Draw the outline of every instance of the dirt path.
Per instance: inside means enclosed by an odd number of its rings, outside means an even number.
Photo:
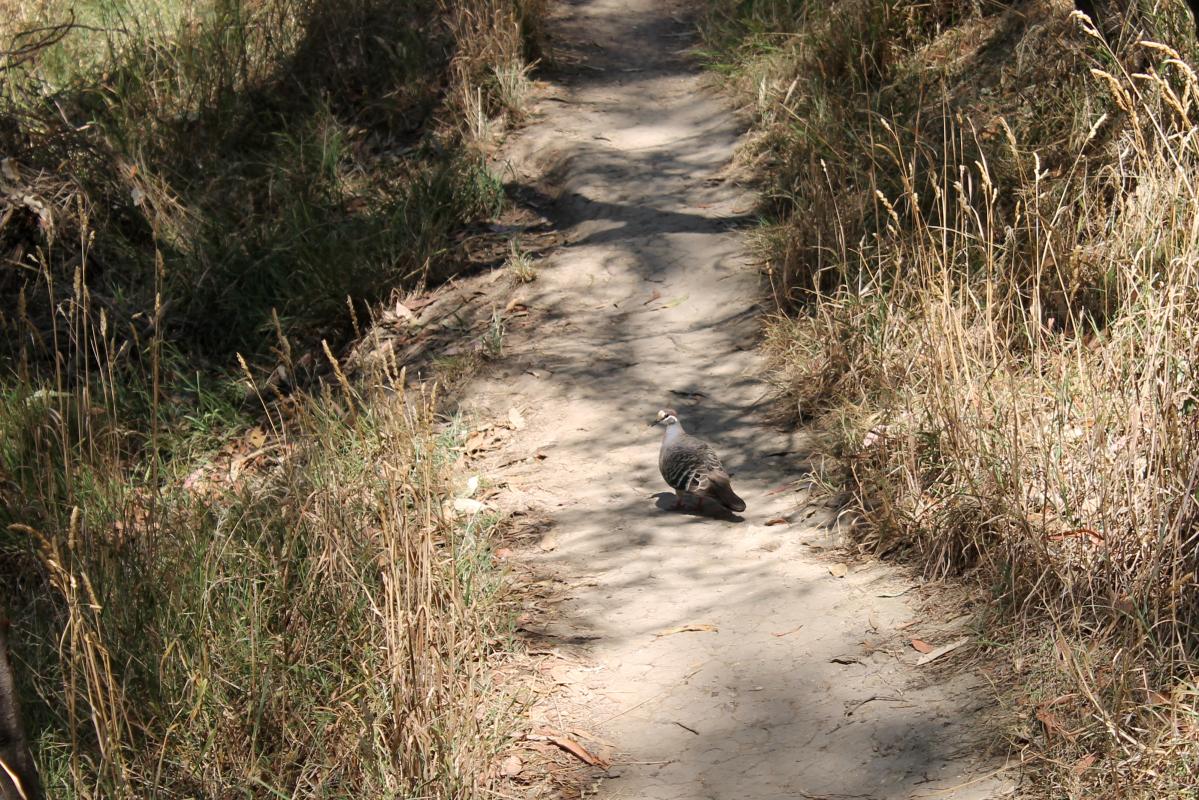
[[[558,724],[595,730],[613,746],[613,763],[598,793],[609,798],[990,798],[1012,791],[981,756],[978,715],[991,694],[972,673],[946,673],[943,662],[921,667],[908,641],[913,634],[944,643],[966,633],[917,618],[904,576],[878,563],[833,575],[829,508],[805,505],[801,492],[770,492],[809,471],[804,434],[784,434],[769,424],[755,354],[761,289],[741,236],[754,200],[726,172],[743,129],[723,103],[703,89],[699,70],[680,53],[692,40],[678,4],[654,0],[567,0],[551,28],[565,61],[531,125],[510,146],[511,180],[562,228],[568,241],[523,293],[535,323],[508,333],[504,364],[470,389],[468,404],[500,416],[512,405],[523,409],[527,425],[508,446],[501,460],[514,463],[497,474],[531,505],[545,509],[552,525],[542,547],[521,556],[560,576],[571,589],[547,636],[562,646],[579,644],[589,663],[558,675],[565,686]],[[687,429],[715,443],[749,507],[742,519],[715,519],[664,510],[671,499],[655,467],[661,429],[646,428],[658,408],[676,406]],[[711,625],[717,630],[659,634],[691,624]]]

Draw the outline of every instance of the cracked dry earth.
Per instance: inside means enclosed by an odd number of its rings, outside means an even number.
[[[830,556],[836,540],[834,513],[799,489],[811,469],[805,432],[785,433],[770,424],[757,353],[762,288],[743,239],[755,198],[737,184],[730,163],[744,128],[720,99],[709,92],[685,49],[694,43],[686,5],[658,0],[565,0],[549,23],[559,61],[529,123],[503,151],[507,181],[558,224],[567,242],[540,266],[539,279],[522,290],[533,323],[509,333],[500,365],[467,388],[465,407],[497,416],[516,405],[528,421],[497,459],[510,464],[491,476],[548,517],[548,541],[516,556],[525,565],[564,582],[568,595],[541,632],[554,651],[578,657],[573,667],[554,673],[561,684],[553,719],[562,729],[590,731],[612,764],[593,784],[598,797],[646,800],[793,798],[992,798],[1015,793],[1001,762],[987,756],[983,723],[992,693],[979,675],[952,667],[969,648],[922,667],[908,640],[918,634],[940,644],[964,634],[919,613],[905,575],[876,561],[841,572]],[[661,429],[646,426],[663,406],[675,406],[688,430],[715,443],[749,509],[741,516],[714,517],[668,510],[672,496],[656,471]]]

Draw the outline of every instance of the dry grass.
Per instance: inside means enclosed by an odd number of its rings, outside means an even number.
[[[477,798],[488,783],[487,770],[507,731],[506,700],[490,683],[490,667],[504,652],[508,611],[499,579],[490,566],[491,516],[456,517],[448,508],[455,460],[466,431],[459,422],[437,422],[434,396],[404,394],[402,376],[384,373],[372,378],[370,392],[350,385],[270,409],[265,422],[213,453],[167,465],[157,488],[132,482],[122,465],[131,455],[117,436],[94,435],[74,446],[75,500],[38,494],[36,482],[8,498],[25,509],[44,505],[42,525],[10,524],[9,554],[25,550],[25,564],[8,564],[22,583],[49,582],[53,595],[30,590],[13,610],[21,625],[30,679],[42,701],[30,718],[50,796],[141,797],[164,791],[194,797],[295,795]],[[33,436],[63,436],[56,420],[70,418],[80,397],[72,393],[39,403]],[[12,467],[55,457],[34,447]],[[45,518],[59,508],[66,519]]]
[[[30,737],[49,797],[484,797],[492,787],[491,762],[510,726],[510,701],[492,681],[492,667],[510,657],[508,601],[489,558],[495,515],[459,516],[448,510],[464,423],[442,417],[433,390],[408,390],[394,364],[348,379],[333,355],[385,292],[445,278],[456,270],[455,233],[494,212],[502,200],[497,181],[485,171],[456,99],[473,93],[490,116],[516,117],[539,34],[522,19],[540,4],[520,0],[292,2],[154,0],[68,4],[45,0],[0,23],[0,293],[0,581]],[[244,391],[260,372],[287,376],[260,395]],[[31,35],[27,29],[69,20],[78,24]]]
[[[783,316],[772,326],[769,343],[779,387],[803,416],[824,414],[836,424],[866,548],[914,557],[928,575],[964,575],[981,589],[983,622],[1011,659],[1012,745],[1038,769],[1045,794],[1056,797],[1190,797],[1199,775],[1199,718],[1195,666],[1199,651],[1199,367],[1193,346],[1199,333],[1199,153],[1196,73],[1172,47],[1132,35],[1118,52],[1060,3],[1032,3],[1018,9],[943,2],[918,10],[866,0],[803,15],[779,16],[783,4],[760,2],[758,24],[792,32],[782,46],[742,19],[730,40],[727,17],[715,16],[708,32],[718,47],[740,46],[731,72],[751,88],[761,119],[757,154],[775,182],[779,223],[761,234]],[[1174,14],[1146,21],[1172,40],[1186,18]],[[866,54],[856,66],[837,61],[845,51]],[[857,27],[837,22],[850,16],[867,22]]]

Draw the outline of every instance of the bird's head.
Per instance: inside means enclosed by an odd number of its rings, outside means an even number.
[[[656,419],[650,425],[662,424],[668,427],[672,425],[675,425],[679,422],[677,414],[673,409],[662,409],[657,412]]]

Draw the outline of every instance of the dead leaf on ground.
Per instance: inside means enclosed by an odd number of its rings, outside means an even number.
[[[500,765],[500,773],[505,777],[511,778],[519,775],[523,769],[524,765],[521,759],[515,755],[510,755],[503,760]]]
[[[931,652],[935,649],[934,646],[918,638],[912,638],[910,642],[913,648],[922,654],[926,654]]]
[[[403,303],[397,300],[394,307],[394,313],[396,317],[410,321],[415,323],[416,317],[414,312]]]
[[[772,632],[771,636],[778,637],[784,637],[796,632],[803,628],[802,624],[789,630],[781,632]]]
[[[609,760],[598,755],[592,753],[576,741],[558,732],[544,729],[536,732],[531,736],[540,736],[562,749],[570,753],[588,765],[606,768],[611,765]]]
[[[660,299],[662,296],[661,292],[656,289],[654,289],[649,299],[642,304],[644,305],[648,305],[653,302]]]
[[[791,488],[792,488],[792,484],[785,484],[776,488],[764,493],[768,496],[776,495],[784,492]]]
[[[1092,766],[1098,758],[1095,754],[1087,754],[1080,758],[1074,765],[1072,770],[1075,775],[1080,775]]]
[[[496,560],[505,560],[511,557],[513,553],[512,549],[504,547],[506,548],[500,548],[494,551],[493,555]]]
[[[719,630],[717,626],[707,623],[692,623],[665,630],[656,634],[654,638],[659,638],[675,634],[687,632],[716,632]]]
[[[766,526],[773,526],[778,525],[785,524],[789,521],[784,517],[777,517],[766,521],[764,524]]]
[[[539,549],[546,552],[556,549],[558,543],[556,537],[552,534],[547,534],[542,537],[538,544]]]
[[[255,449],[261,448],[265,443],[267,439],[267,434],[261,427],[257,426],[248,431],[245,438],[245,442],[250,448]]]
[[[848,565],[841,563],[836,563],[829,566],[828,570],[831,575],[836,578],[844,578],[848,573]]]
[[[1042,723],[1047,737],[1055,735],[1059,735],[1070,741],[1074,741],[1074,736],[1062,726],[1056,715],[1042,704],[1036,711],[1036,718]]]
[[[521,430],[525,427],[526,423],[525,419],[519,409],[513,407],[508,410],[508,420],[512,428],[517,431]]]
[[[471,433],[464,444],[464,452],[468,455],[494,449],[504,441],[504,435],[496,432],[491,425]]]
[[[920,666],[931,662],[954,650],[955,650],[969,642],[969,637],[963,637],[961,638],[932,650],[917,660],[916,665]]]

